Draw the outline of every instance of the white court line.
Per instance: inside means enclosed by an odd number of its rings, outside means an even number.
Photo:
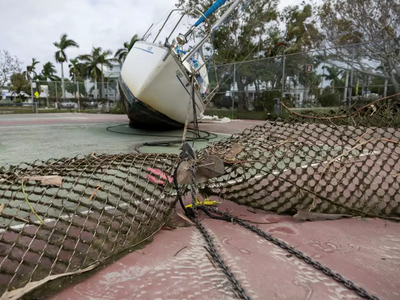
[[[215,132],[211,131],[209,132],[217,135],[220,135],[228,137],[232,136],[234,134],[230,134]]]

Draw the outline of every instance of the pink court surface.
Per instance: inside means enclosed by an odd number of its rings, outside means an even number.
[[[206,244],[202,236],[196,227],[189,224],[175,214],[172,219],[176,229],[165,227],[154,235],[152,242],[141,249],[128,254],[77,284],[67,287],[51,298],[55,300],[74,299],[92,300],[125,299],[237,299],[229,279],[216,264],[212,263],[205,248]],[[400,299],[400,224],[378,219],[355,218],[332,221],[300,222],[289,216],[280,216],[272,213],[251,209],[226,201],[219,206],[221,210],[230,212],[234,215],[254,223],[257,227],[282,240],[329,268],[381,299]],[[232,272],[252,299],[362,299],[355,293],[301,260],[237,224],[211,219],[202,213],[199,219],[212,236],[219,253]],[[39,118],[34,116],[15,116],[4,119],[0,115],[0,132],[8,127],[37,125],[52,126],[59,124],[102,124],[127,122],[126,116],[110,115],[61,114]],[[263,122],[257,121],[237,121],[222,124],[210,123],[200,124],[201,129],[222,134],[231,134]]]

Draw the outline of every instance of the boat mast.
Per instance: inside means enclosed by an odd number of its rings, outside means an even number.
[[[188,36],[190,36],[196,27],[197,27],[201,24],[208,18],[220,7],[228,0],[217,0],[198,20],[189,30],[186,34],[179,34],[177,38],[178,43],[182,45],[186,44]],[[236,0],[229,8],[213,26],[209,33],[196,45],[196,47],[183,57],[183,61],[190,57],[199,49],[200,49],[207,40],[211,35],[213,31],[217,29],[228,17],[232,12],[240,3],[243,0]]]

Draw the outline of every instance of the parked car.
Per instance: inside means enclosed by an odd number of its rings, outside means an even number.
[[[82,100],[81,102],[81,106],[84,108],[97,108],[98,104],[98,102],[93,100]]]
[[[68,108],[70,109],[75,107],[75,104],[71,101],[64,101],[60,103],[60,108]]]

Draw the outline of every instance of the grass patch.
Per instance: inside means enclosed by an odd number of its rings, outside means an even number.
[[[233,113],[233,119],[242,119],[261,120],[265,120],[272,116],[265,111],[248,111],[242,110],[244,111],[235,110]],[[232,119],[232,111],[230,110],[216,109],[209,109],[205,110],[204,115],[218,116],[220,118],[226,117]]]

